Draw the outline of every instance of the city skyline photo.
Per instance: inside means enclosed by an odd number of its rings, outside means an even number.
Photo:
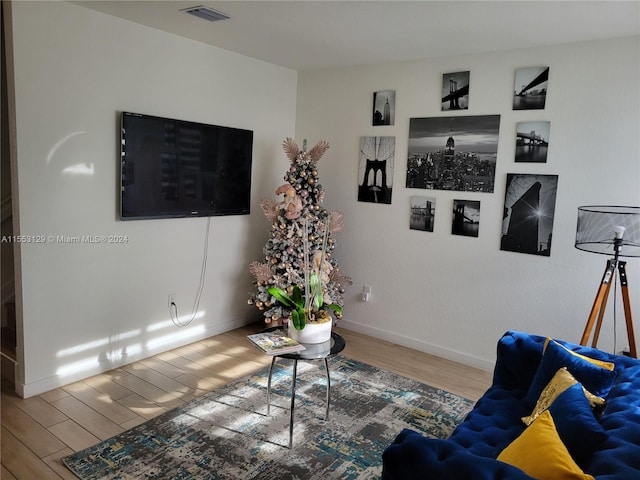
[[[494,186],[499,134],[500,114],[479,116],[432,117],[426,118],[411,118],[409,131],[406,188],[412,188],[483,192],[493,192]]]

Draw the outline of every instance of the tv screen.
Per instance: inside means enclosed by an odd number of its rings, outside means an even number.
[[[121,112],[120,216],[121,220],[229,215],[242,215],[250,213],[250,199],[253,131],[126,112]]]

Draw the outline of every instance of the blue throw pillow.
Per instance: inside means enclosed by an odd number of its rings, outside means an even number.
[[[596,365],[569,351],[554,341],[550,341],[547,347],[524,400],[529,409],[534,407],[542,391],[558,370],[566,366],[570,373],[591,393],[599,397],[606,398],[615,379],[616,372]]]
[[[588,459],[599,446],[608,436],[604,429],[598,422],[584,393],[582,385],[578,383],[570,387],[558,396],[548,409],[553,419],[560,438],[575,461],[579,464]]]

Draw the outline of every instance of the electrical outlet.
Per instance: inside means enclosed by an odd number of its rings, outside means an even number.
[[[168,295],[168,308],[171,308],[172,304],[175,304],[176,302],[176,294],[174,293],[172,293]]]
[[[362,296],[362,301],[367,302],[371,300],[371,286],[365,285],[363,289]]]

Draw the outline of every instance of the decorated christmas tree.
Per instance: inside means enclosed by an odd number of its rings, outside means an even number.
[[[264,247],[264,261],[250,263],[250,272],[255,278],[256,291],[250,296],[249,303],[255,305],[264,315],[266,323],[273,325],[284,324],[293,318],[297,320],[296,305],[304,304],[307,321],[314,321],[321,311],[331,308],[337,318],[341,317],[345,286],[351,284],[351,278],[342,275],[332,254],[336,245],[333,236],[344,229],[344,217],[342,212],[328,212],[322,205],[325,192],[318,180],[317,163],[329,147],[327,141],[321,141],[308,151],[304,147],[302,151],[290,137],[283,142],[283,148],[291,163],[284,177],[285,182],[274,193],[281,197],[278,201],[263,199],[261,205],[266,218],[271,222],[271,236]]]

